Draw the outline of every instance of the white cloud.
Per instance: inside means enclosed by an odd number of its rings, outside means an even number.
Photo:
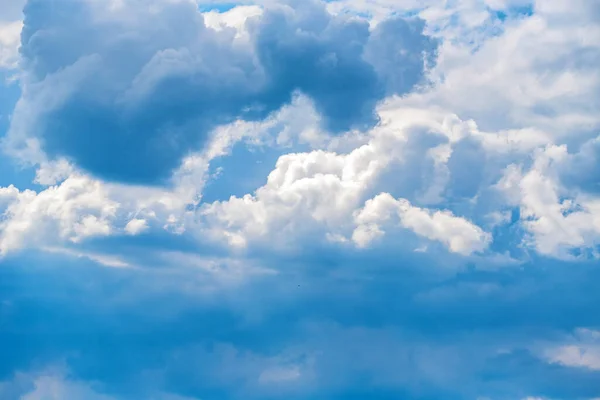
[[[126,233],[134,236],[146,230],[149,220],[157,220],[168,229],[179,226],[188,212],[185,206],[194,202],[196,190],[185,185],[187,177],[198,176],[198,171],[191,167],[177,176],[180,183],[173,190],[107,183],[76,171],[57,184],[36,192],[32,190],[20,191],[13,186],[0,188],[0,211],[3,217],[0,223],[0,254],[32,246],[55,246],[65,241],[78,243],[88,238]],[[43,176],[50,182],[59,177],[51,174],[38,173],[38,177]],[[131,219],[132,214],[137,216]]]
[[[511,165],[507,167],[503,176],[495,188],[505,194],[508,203],[520,206],[522,225],[530,235],[530,240],[539,253],[568,258],[572,249],[590,249],[600,242],[600,198],[580,190],[572,191],[565,187],[559,176],[559,171],[573,156],[568,153],[566,146],[549,146],[536,152],[530,169],[524,171],[523,166]]]
[[[450,251],[465,255],[469,255],[474,252],[480,252],[485,250],[491,241],[491,235],[485,232],[477,226],[465,219],[454,215],[448,211],[434,211],[413,206],[405,199],[395,199],[390,195],[385,193],[367,201],[364,208],[356,214],[355,220],[358,225],[354,232],[352,237],[355,243],[361,247],[367,246],[372,240],[383,234],[381,224],[389,221],[392,216],[398,217],[402,226],[411,230],[418,235],[434,241],[439,241],[448,247]]]
[[[598,345],[593,347],[572,345],[570,346],[565,346],[554,349],[548,352],[547,356],[550,362],[564,365],[570,367],[581,367],[594,370],[600,370],[600,346]]]
[[[64,159],[60,159],[55,161],[42,161],[36,171],[34,182],[38,184],[46,186],[55,185],[67,179],[74,171],[74,167],[69,162]]]
[[[206,25],[211,28],[216,30],[220,30],[228,28],[232,28],[236,30],[236,38],[241,39],[239,38],[247,39],[248,35],[245,25],[248,19],[262,14],[263,10],[260,6],[252,5],[241,5],[233,8],[225,12],[211,11],[203,13]]]
[[[18,50],[20,42],[20,35],[23,25],[22,18],[23,20],[22,10],[26,0],[9,0],[0,2],[0,70],[4,68],[12,69],[15,68],[18,60]]]
[[[111,233],[111,219],[115,217],[119,204],[109,198],[101,182],[94,181],[82,175],[72,175],[59,186],[53,186],[39,193],[29,190],[20,192],[11,187],[2,189],[4,194],[12,197],[13,201],[8,204],[4,211],[2,220],[0,224],[0,254],[4,254],[8,251],[21,247],[26,241],[30,244],[61,239],[77,242],[87,237],[96,236],[104,236]]]
[[[146,220],[142,219],[134,218],[127,223],[124,229],[128,234],[132,235],[136,235],[148,229],[148,225]]]
[[[594,38],[600,37],[600,14],[596,2],[579,0],[574,3],[568,0],[491,0],[487,1],[465,0],[449,2],[438,0],[419,1],[409,0],[350,0],[332,2],[329,7],[336,12],[358,12],[370,14],[378,21],[394,13],[416,11],[426,20],[429,33],[440,38],[439,56],[431,77],[436,86],[420,95],[413,94],[403,99],[404,103],[427,109],[438,106],[452,111],[464,119],[475,119],[485,130],[528,129],[545,132],[560,140],[570,140],[575,136],[589,135],[600,127],[600,118],[593,105],[600,101],[600,75],[596,68],[600,55],[600,42]],[[500,10],[531,5],[535,11],[533,16],[509,19],[502,23],[489,8]]]
[[[22,21],[23,17],[22,10],[25,4],[25,0],[8,0],[0,2],[0,71],[3,69],[12,69],[16,68],[18,60],[18,51],[20,43],[20,35],[23,25]]]
[[[18,60],[18,50],[20,42],[20,35],[23,24],[19,19],[18,21],[4,22],[0,21],[0,69],[4,68],[7,69],[12,69],[16,67]]]
[[[311,221],[333,227],[341,226],[358,203],[361,196],[373,177],[381,170],[381,165],[388,163],[385,154],[378,154],[372,146],[366,145],[346,155],[318,150],[308,153],[290,154],[280,157],[275,168],[269,175],[266,185],[258,189],[255,195],[248,194],[242,197],[232,197],[230,200],[204,205],[201,211],[210,226],[216,227],[213,231],[228,237],[231,243],[246,244],[248,240],[275,235],[282,239],[281,232],[285,231],[294,235],[311,229]]]
[[[560,364],[568,367],[583,368],[598,371],[600,371],[600,332],[587,329],[578,329],[570,340],[568,344],[556,346],[550,346],[543,351],[543,356],[549,363]]]
[[[535,127],[550,132],[556,137],[564,138],[576,134],[587,134],[600,124],[600,119],[589,105],[597,103],[600,86],[600,77],[595,66],[600,56],[600,43],[592,38],[600,35],[599,19],[590,21],[592,2],[578,1],[576,6],[564,0],[552,1],[539,1],[535,3],[536,13],[531,17],[509,22],[503,28],[503,34],[485,39],[476,52],[471,52],[446,42],[441,48],[439,62],[435,74],[440,74],[439,88],[425,95],[425,101],[446,104],[463,117],[476,118],[487,129]],[[563,9],[568,9],[565,14],[560,14]],[[567,19],[560,15],[571,15]]]

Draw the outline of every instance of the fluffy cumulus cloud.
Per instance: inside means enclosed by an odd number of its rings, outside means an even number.
[[[360,246],[365,246],[372,240],[383,233],[378,225],[388,220],[395,214],[399,219],[401,225],[426,238],[443,242],[452,252],[467,254],[477,251],[483,251],[488,245],[491,237],[479,228],[463,218],[457,217],[450,212],[431,211],[414,206],[408,201],[404,199],[394,199],[388,194],[382,194],[368,201],[365,206],[356,216],[356,220],[359,226],[354,232],[352,238]]]
[[[302,399],[597,399],[600,394],[599,248],[600,244],[600,118],[600,6],[596,0],[424,0],[247,0],[235,2],[216,0],[26,0],[0,3],[0,340],[0,398],[10,400],[57,399],[93,400]]]

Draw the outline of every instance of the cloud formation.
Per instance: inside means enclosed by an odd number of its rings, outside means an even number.
[[[163,183],[190,149],[202,149],[212,128],[239,118],[248,120],[261,119],[291,101],[294,92],[299,91],[311,97],[323,118],[324,127],[336,132],[355,127],[367,127],[375,121],[374,106],[388,93],[407,93],[416,84],[423,81],[424,55],[431,61],[436,48],[434,40],[424,35],[422,22],[415,18],[408,20],[395,18],[371,31],[368,22],[329,14],[319,1],[294,2],[284,6],[272,6],[247,21],[248,35],[239,36],[235,27],[212,29],[192,1],[125,1],[116,3],[89,1],[71,3],[57,8],[45,1],[31,0],[26,6],[21,48],[21,64],[27,77],[23,79],[23,94],[17,106],[8,136],[8,144],[15,154],[32,139],[39,141],[43,150],[52,158],[64,156],[96,176],[116,181],[143,183]],[[393,41],[395,49],[388,62],[383,48]],[[404,66],[402,70],[392,68],[391,64]],[[49,95],[52,101],[41,101]],[[402,42],[391,38],[403,37]]]
[[[492,240],[490,235],[477,226],[462,218],[454,216],[451,212],[432,211],[413,206],[405,199],[395,199],[388,194],[381,194],[372,199],[368,200],[364,208],[354,216],[358,226],[353,232],[352,239],[360,246],[366,246],[373,240],[383,234],[379,224],[389,221],[392,216],[398,217],[402,226],[413,231],[418,235],[423,236],[431,240],[443,242],[450,251],[467,255],[477,251],[484,251]]]

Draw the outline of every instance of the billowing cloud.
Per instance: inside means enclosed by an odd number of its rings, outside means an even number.
[[[512,164],[505,169],[504,174],[496,186],[499,191],[505,194],[507,202],[519,207],[523,226],[530,236],[530,242],[540,253],[564,257],[587,256],[594,253],[594,249],[600,241],[600,199],[594,191],[585,190],[585,186],[578,185],[576,190],[572,190],[560,177],[567,171],[571,171],[572,165],[587,157],[586,151],[589,145],[584,147],[584,153],[569,154],[565,145],[560,146],[549,146],[535,152],[530,170],[521,165]],[[570,180],[572,184],[578,180]]]
[[[357,213],[355,217],[358,226],[355,230],[352,237],[358,246],[368,246],[370,242],[383,234],[380,225],[394,217],[399,220],[402,226],[428,239],[442,242],[453,252],[469,255],[474,252],[486,250],[492,237],[477,226],[462,218],[454,216],[451,212],[433,211],[413,206],[410,202],[404,199],[395,199],[388,194],[380,194],[366,203],[364,208]]]
[[[112,228],[110,222],[117,212],[118,204],[108,198],[101,184],[82,176],[72,176],[59,187],[53,187],[38,194],[32,190],[18,191],[15,187],[2,188],[0,196],[6,198],[12,198],[3,213],[4,218],[0,225],[2,233],[0,240],[0,253],[4,254],[8,251],[22,246],[25,239],[30,243],[42,243],[59,238],[76,242],[88,237],[109,235]],[[50,232],[54,232],[51,239]]]
[[[311,97],[323,118],[324,126],[334,131],[371,125],[375,120],[374,106],[387,93],[404,93],[423,80],[424,52],[431,58],[436,42],[423,35],[423,23],[417,19],[394,19],[371,32],[367,21],[330,15],[319,1],[292,2],[293,6],[273,6],[247,20],[248,37],[239,37],[237,28],[228,26],[212,29],[216,22],[209,17],[209,26],[195,4],[188,1],[154,1],[150,3],[131,0],[114,3],[87,1],[66,4],[58,9],[45,1],[32,0],[27,4],[22,39],[23,94],[14,114],[7,143],[15,154],[31,139],[36,139],[51,158],[65,156],[86,170],[100,177],[119,181],[153,183],[166,179],[190,149],[199,149],[205,144],[209,131],[216,126],[240,118],[248,120],[261,119],[291,101],[294,92],[299,91]],[[382,59],[387,42],[393,42],[396,49],[387,64]],[[392,63],[403,65],[402,71],[392,68]],[[401,35],[402,41],[391,39]]]
[[[259,188],[254,193],[201,205],[198,212],[204,219],[199,229],[213,236],[222,237],[235,246],[246,246],[249,242],[288,243],[307,235],[321,235],[339,241],[345,241],[344,236],[351,236],[355,227],[352,222],[353,214],[358,212],[366,200],[379,194],[378,187],[389,189],[387,172],[399,167],[403,176],[397,178],[394,189],[419,201],[430,193],[445,192],[448,174],[453,177],[457,170],[448,165],[448,157],[462,138],[469,137],[478,143],[493,139],[494,135],[484,135],[474,127],[458,131],[464,123],[454,116],[438,112],[420,112],[414,108],[391,108],[380,112],[381,122],[364,137],[361,144],[348,153],[318,150],[308,152],[287,154],[279,158],[275,167],[268,176],[266,184]],[[452,251],[465,254],[484,250],[492,239],[480,229],[463,218],[456,218],[452,213],[431,211],[411,206],[399,206],[404,226],[426,238],[446,243]],[[433,176],[432,182],[422,182],[423,174],[430,171]],[[424,169],[414,168],[417,162],[422,163]],[[426,142],[422,140],[425,135],[432,139]],[[362,226],[358,230],[358,236],[366,227]],[[361,245],[367,243],[360,239],[356,242]],[[426,218],[419,222],[418,214]],[[344,146],[338,142],[334,146]]]

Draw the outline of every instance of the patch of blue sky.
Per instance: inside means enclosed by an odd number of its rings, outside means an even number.
[[[206,12],[215,11],[221,13],[226,12],[240,5],[239,3],[223,1],[221,2],[217,0],[212,2],[199,2],[199,10],[202,12]]]
[[[202,201],[206,203],[227,200],[232,196],[242,197],[246,194],[252,193],[255,189],[264,185],[268,175],[275,167],[278,157],[286,153],[288,149],[266,146],[250,146],[244,142],[238,142],[233,147],[230,154],[215,159],[211,162],[209,172],[210,178],[204,188],[202,194]]]
[[[507,21],[509,19],[515,19],[529,17],[533,15],[535,11],[534,3],[531,3],[518,6],[511,6],[507,8],[503,9],[490,9],[490,12],[499,20],[503,22]]]

